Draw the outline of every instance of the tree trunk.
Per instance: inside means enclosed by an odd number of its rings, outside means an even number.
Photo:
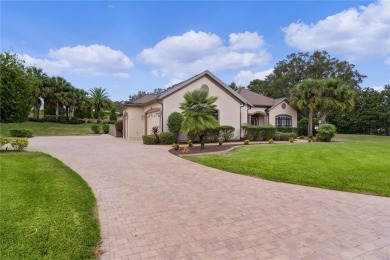
[[[205,135],[199,135],[199,137],[201,145],[200,149],[202,150],[205,149],[204,136]]]
[[[325,112],[321,112],[321,114],[320,118],[321,122],[320,125],[326,124],[326,120],[327,114]]]
[[[308,136],[313,136],[313,111],[311,110],[309,110],[308,128]]]
[[[69,121],[69,108],[70,107],[66,106],[66,119],[68,123]]]
[[[40,104],[39,106],[35,105],[34,108],[34,119],[39,119],[39,112]]]
[[[59,109],[59,104],[60,103],[56,102],[56,120],[58,123]]]

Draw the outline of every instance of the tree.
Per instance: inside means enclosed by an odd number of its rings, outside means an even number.
[[[33,94],[33,97],[35,101],[34,106],[34,119],[39,119],[39,115],[40,107],[41,107],[45,89],[44,89],[47,85],[48,77],[46,73],[44,73],[42,69],[34,67],[30,67],[29,69],[31,72],[32,76],[34,79],[35,86]]]
[[[184,132],[193,134],[198,136],[201,144],[201,149],[205,148],[204,142],[204,138],[206,131],[210,129],[214,129],[219,126],[218,122],[214,115],[216,108],[215,102],[219,98],[211,95],[209,98],[208,92],[201,89],[198,89],[191,92],[186,92],[184,96],[184,102],[180,103],[180,108],[184,117],[184,120],[182,124],[181,128]]]
[[[313,135],[313,130],[312,125],[314,112],[315,112],[318,106],[321,92],[321,90],[324,86],[325,83],[324,80],[312,79],[307,79],[299,83],[291,90],[290,103],[299,110],[308,109],[309,113],[308,120],[309,120],[308,125],[308,135]]]
[[[178,112],[173,112],[168,116],[168,120],[167,124],[168,128],[169,131],[175,134],[175,137],[177,144],[182,124],[184,119],[182,114]]]
[[[98,116],[98,123],[102,122],[101,121],[101,116],[100,118],[101,110],[104,109],[108,109],[112,107],[112,104],[108,94],[106,91],[107,90],[100,87],[95,87],[91,89],[90,88],[89,92],[91,99],[92,104],[95,110],[95,114],[96,112]]]
[[[133,95],[130,95],[129,97],[129,101],[131,102],[136,100],[147,94],[145,91],[138,91],[138,93]]]
[[[229,87],[235,91],[239,88],[234,81],[227,86]]]
[[[321,87],[320,91],[317,105],[320,113],[321,124],[326,124],[326,118],[329,113],[343,111],[350,111],[353,109],[356,92],[353,88],[346,84],[340,79],[327,79]]]
[[[20,60],[16,54],[6,52],[1,54],[0,55],[0,122],[10,123],[11,122],[21,122],[26,121],[34,103],[33,93],[35,92],[35,88],[34,79],[30,72],[24,65],[24,61]]]
[[[306,79],[319,79],[338,78],[342,80],[347,84],[351,86],[355,89],[360,89],[359,85],[366,76],[360,73],[355,69],[355,65],[351,64],[346,61],[340,61],[336,58],[332,58],[326,51],[320,51],[316,50],[311,55],[309,52],[303,53],[293,53],[287,56],[287,58],[277,63],[272,73],[266,77],[264,81],[259,81],[251,82],[248,87],[251,90],[273,98],[288,97],[291,89],[297,84]]]

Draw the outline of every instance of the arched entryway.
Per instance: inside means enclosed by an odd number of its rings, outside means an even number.
[[[268,123],[268,116],[265,112],[259,111],[257,112],[255,112],[248,115],[248,123],[250,123],[252,125],[258,125],[256,126],[263,125],[267,125]]]

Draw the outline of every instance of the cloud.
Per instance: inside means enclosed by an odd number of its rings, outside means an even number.
[[[265,49],[261,48],[263,44],[263,38],[256,33],[250,33],[248,32],[235,34],[235,33],[230,34],[229,45],[225,45],[222,39],[216,34],[201,32],[196,32],[192,30],[181,35],[175,36],[170,36],[157,43],[154,47],[143,50],[138,56],[143,62],[151,66],[153,75],[164,76],[169,76],[178,79],[183,79],[187,77],[206,70],[217,71],[229,69],[243,69],[266,64],[270,59],[270,55]],[[250,43],[244,43],[245,38],[254,41]]]
[[[390,1],[386,0],[381,1],[357,8],[352,8],[325,18],[314,24],[308,25],[302,22],[292,23],[287,27],[282,28],[285,34],[285,40],[287,44],[302,51],[326,50],[346,56],[349,60],[354,60],[362,58],[386,57],[390,56]]]
[[[235,76],[234,81],[237,85],[241,86],[245,86],[249,85],[250,82],[255,79],[261,79],[261,80],[265,79],[266,76],[272,73],[274,69],[272,68],[269,69],[264,71],[252,73],[252,72],[247,70],[245,71],[241,71]]]
[[[63,72],[86,73],[86,74],[99,75],[110,74],[115,77],[119,77],[123,78],[128,76],[127,71],[133,67],[132,61],[122,52],[118,50],[114,50],[109,47],[97,44],[88,46],[78,45],[74,47],[64,47],[59,49],[49,50],[48,57],[43,59],[32,57],[26,54],[19,54],[18,56],[25,61],[27,65],[33,65],[41,68],[46,72],[50,74],[57,74]]]

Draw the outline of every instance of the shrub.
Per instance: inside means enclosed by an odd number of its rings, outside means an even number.
[[[290,133],[294,133],[298,134],[298,128],[296,127],[278,127],[277,130],[279,132]]]
[[[294,143],[295,139],[293,137],[289,137],[289,141],[290,143]]]
[[[336,132],[336,128],[334,125],[330,124],[323,124],[318,128],[316,137],[317,141],[328,142],[330,142],[333,137],[335,136]]]
[[[100,125],[93,125],[92,124],[91,129],[94,134],[99,134],[100,132]]]
[[[116,131],[121,132],[123,132],[123,120],[117,120],[119,121],[115,122],[115,125]]]
[[[104,124],[102,127],[103,132],[104,134],[108,134],[109,132],[109,125],[108,124]]]
[[[179,144],[175,143],[173,143],[172,146],[174,150],[179,150],[180,146]]]
[[[219,127],[218,127],[214,129],[208,129],[206,133],[206,139],[205,137],[206,142],[217,142],[219,137]]]
[[[147,145],[151,145],[158,144],[158,141],[155,135],[153,134],[149,135],[144,135],[142,136],[143,140],[143,144]]]
[[[280,141],[281,139],[281,133],[280,132],[276,132],[274,138],[275,141]]]
[[[184,154],[188,154],[189,152],[189,148],[187,147],[185,147],[182,152]]]
[[[117,119],[117,115],[114,107],[112,110],[111,108],[110,116],[109,117],[110,121],[116,121]]]
[[[159,139],[161,144],[166,145],[171,144],[176,142],[176,135],[174,133],[170,132],[164,132],[159,134]]]
[[[224,138],[223,137],[219,137],[218,140],[219,146],[223,146],[222,145],[224,141]]]
[[[250,144],[250,140],[246,139],[245,141],[244,139],[244,145],[249,145]]]
[[[0,149],[5,145],[11,142],[10,141],[8,138],[7,138],[0,137]]]
[[[308,138],[308,141],[309,143],[312,142],[312,138]]]
[[[257,133],[257,126],[248,125],[244,125],[243,124],[242,129],[244,133],[244,138],[250,140],[255,140]]]
[[[270,144],[274,144],[274,140],[273,139],[269,139],[268,142]]]
[[[153,126],[151,130],[151,133],[154,134],[157,140],[157,143],[160,143],[158,132],[159,132],[159,126]]]
[[[275,137],[276,132],[277,128],[274,128],[276,127],[269,125],[263,126],[243,125],[242,128],[244,132],[244,138],[246,138],[250,140],[264,140],[262,141],[268,140]]]
[[[199,136],[192,133],[188,133],[187,136],[188,140],[192,140],[194,142],[195,141],[199,141]]]
[[[179,136],[181,128],[182,123],[184,119],[183,115],[181,113],[177,112],[172,112],[168,117],[167,125],[169,131],[175,134],[176,141],[178,141]]]
[[[304,139],[304,136],[302,135],[298,137],[300,138],[298,139]]]
[[[16,139],[11,141],[10,143],[13,148],[18,151],[23,151],[28,145],[28,139],[26,138],[18,138]]]
[[[280,133],[280,141],[288,141],[290,137],[290,133]]]
[[[193,141],[192,140],[188,140],[187,142],[189,147],[193,147]]]
[[[32,131],[28,129],[10,129],[9,132],[11,137],[31,137],[32,135]]]
[[[219,131],[220,135],[224,140],[225,141],[229,141],[233,138],[235,129],[233,126],[225,125],[223,125],[219,127]]]
[[[274,137],[276,133],[276,127],[268,125],[269,126],[260,126],[259,129],[259,133],[258,135],[260,140],[266,141],[267,140],[274,138]]]
[[[291,138],[292,136],[295,140],[297,138],[297,134],[294,132],[289,133]]]

